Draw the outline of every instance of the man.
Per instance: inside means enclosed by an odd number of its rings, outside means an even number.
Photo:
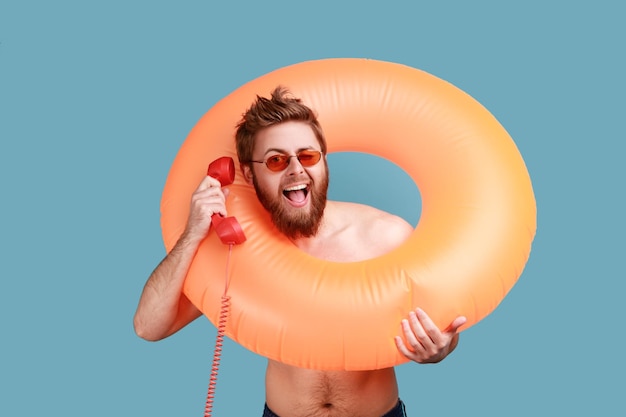
[[[407,222],[398,217],[365,205],[327,200],[328,175],[326,143],[322,130],[313,111],[296,98],[291,97],[286,89],[279,87],[273,91],[270,99],[258,97],[237,126],[236,143],[240,166],[247,182],[253,185],[259,199],[279,231],[287,236],[298,248],[311,255],[328,261],[353,262],[377,257],[401,245],[413,230]],[[368,371],[321,371],[298,368],[269,360],[266,372],[266,403],[264,416],[337,416],[380,417],[405,416],[403,403],[399,399],[398,386],[393,368]],[[135,331],[142,338],[155,341],[170,336],[201,315],[182,292],[183,282],[198,246],[208,233],[213,213],[226,215],[225,200],[229,192],[215,179],[207,175],[193,194],[186,228],[175,246],[151,274],[142,293],[134,320]],[[409,359],[419,363],[438,363],[456,348],[458,341],[457,329],[465,323],[465,317],[458,317],[445,330],[440,331],[423,310],[417,309],[402,320],[403,338],[398,335],[395,340],[398,350]]]

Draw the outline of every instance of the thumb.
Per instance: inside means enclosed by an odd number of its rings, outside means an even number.
[[[445,331],[448,332],[456,333],[458,329],[459,328],[467,322],[467,318],[463,316],[459,316],[452,321]]]
[[[230,193],[230,189],[228,188],[223,188],[223,191],[225,198],[229,198],[228,197]]]

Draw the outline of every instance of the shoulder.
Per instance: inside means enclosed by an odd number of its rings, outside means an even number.
[[[408,238],[414,229],[407,221],[400,217],[376,208],[362,204],[347,202],[332,202],[336,207],[337,215],[357,233],[361,239],[368,241],[375,241],[386,249],[390,250],[398,246]]]
[[[357,222],[379,222],[388,225],[412,230],[412,226],[404,219],[398,216],[368,205],[358,203],[334,201],[330,203],[335,207],[333,209],[342,217],[347,217]]]

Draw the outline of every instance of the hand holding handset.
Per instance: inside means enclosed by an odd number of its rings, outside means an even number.
[[[224,217],[218,213],[212,214],[212,222],[215,231],[222,242],[228,245],[245,243],[246,237],[238,221],[233,217]],[[232,184],[235,176],[235,168],[233,159],[230,157],[221,157],[210,163],[207,171],[207,175],[211,176],[219,181],[222,187]]]

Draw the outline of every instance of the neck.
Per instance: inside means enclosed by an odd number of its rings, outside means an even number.
[[[313,249],[327,241],[328,238],[336,233],[337,228],[334,221],[335,205],[333,201],[327,201],[319,228],[314,236],[306,237],[299,237],[290,239],[293,244],[304,252],[309,253]]]

